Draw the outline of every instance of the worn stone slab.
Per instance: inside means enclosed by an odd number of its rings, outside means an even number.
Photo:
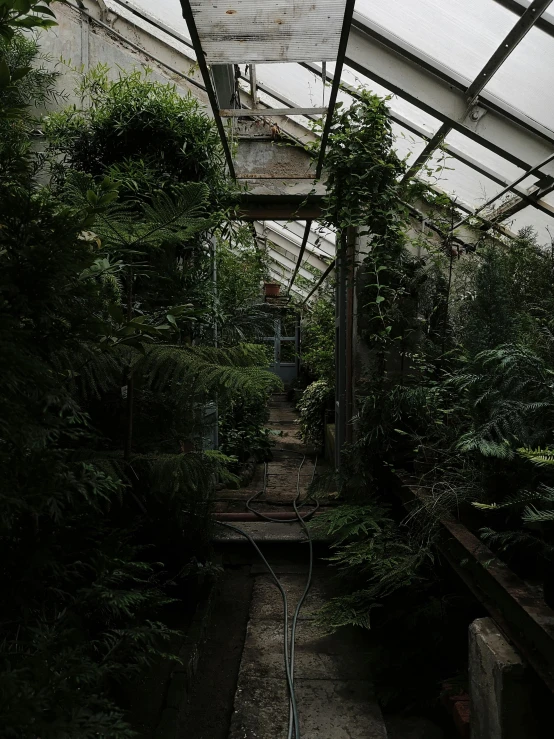
[[[396,717],[385,718],[385,722],[387,731],[387,739],[444,739],[444,733],[442,729],[426,718],[418,717]]]
[[[301,735],[305,739],[387,739],[387,734],[381,711],[372,694],[371,682],[352,680],[298,680],[295,685]]]
[[[288,708],[289,701],[285,678],[281,677],[276,679],[259,679],[255,676],[246,676],[241,673],[239,677],[228,739],[269,739],[275,737],[275,739],[286,738],[288,727]]]
[[[471,734],[473,739],[539,739],[534,723],[531,692],[532,684],[529,678],[529,669],[520,655],[501,633],[492,619],[484,618],[473,622],[469,629],[469,687],[471,711]]]
[[[228,522],[249,534],[255,542],[278,543],[306,543],[306,535],[300,524],[296,522],[288,523],[287,522],[279,523],[261,521],[259,522]],[[237,532],[218,525],[214,529],[213,541],[220,543],[233,543],[240,542],[248,544],[248,540]]]
[[[320,628],[316,626],[309,620],[298,621],[296,636],[295,667],[295,677],[302,679],[350,679],[363,680],[369,678],[369,652],[361,647],[359,641],[346,632],[332,635],[323,635]],[[241,674],[274,678],[282,677],[284,673],[283,640],[283,624],[278,621],[258,619],[249,621],[241,665]]]
[[[301,734],[303,739],[388,739],[379,705],[373,700],[371,683],[366,681],[344,680],[309,680],[297,679],[295,685]],[[231,724],[229,739],[283,739],[287,736],[289,700],[285,679],[259,679],[241,676],[235,700],[235,708]]]
[[[268,574],[256,577],[250,615],[251,620],[260,619],[272,619],[277,621],[283,618],[283,606],[281,594],[272,578]],[[304,601],[298,618],[304,620],[314,618],[317,612],[325,604],[330,586],[326,580],[317,578],[312,584],[307,596]],[[278,577],[285,590],[289,603],[289,615],[292,619],[297,604],[305,589],[307,578],[306,567],[303,573],[296,575],[286,574]]]

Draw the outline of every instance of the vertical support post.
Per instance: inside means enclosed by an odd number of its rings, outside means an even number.
[[[252,108],[258,108],[257,84],[256,68],[255,64],[251,63],[249,68],[250,80],[251,93],[252,101]]]
[[[274,344],[274,361],[277,371],[280,365],[281,351],[281,316],[275,319],[274,325],[275,329]]]
[[[337,470],[340,468],[342,447],[346,438],[346,327],[347,289],[347,230],[343,230],[339,235],[336,268],[336,287],[335,348],[336,383],[335,398],[335,466]]]
[[[90,66],[89,58],[90,42],[90,18],[81,13],[80,22],[81,31],[80,44],[80,63],[84,73],[88,73]]]
[[[300,354],[301,344],[300,346],[301,339],[301,335],[300,314],[297,314],[296,318],[295,333],[295,344],[296,366],[296,376],[299,377],[300,373],[301,358]]]
[[[217,240],[213,235],[211,239],[212,247],[212,257],[213,261],[212,266],[213,270],[212,275],[214,295],[214,345],[217,349],[219,340],[218,331],[218,324],[217,320],[218,316],[218,299],[217,266]],[[218,400],[216,395],[214,403],[215,407],[214,436],[214,449],[219,450],[219,444],[218,425],[219,421],[218,406]]]
[[[357,233],[355,227],[348,227],[346,234],[345,273],[346,284],[345,307],[346,312],[345,327],[346,334],[345,339],[346,354],[345,359],[345,440],[351,443],[353,436],[353,428],[352,424],[353,412],[353,370],[354,320],[354,292],[355,270],[355,249]]]

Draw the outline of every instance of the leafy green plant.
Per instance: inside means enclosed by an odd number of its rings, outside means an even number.
[[[334,385],[335,375],[335,317],[334,290],[328,288],[327,292],[319,295],[317,299],[308,306],[302,321],[302,363],[312,377],[317,380],[326,380],[329,384]]]
[[[47,124],[54,177],[46,188],[45,158],[32,148],[33,107],[52,94],[53,76],[30,66],[38,46],[17,29],[49,26],[49,4],[15,1],[0,4],[0,175],[0,367],[3,379],[0,395],[0,580],[7,602],[0,619],[0,719],[5,737],[132,737],[115,686],[156,660],[170,658],[177,633],[164,624],[173,598],[191,594],[190,582],[183,579],[187,558],[201,554],[208,531],[210,493],[218,479],[230,479],[228,456],[201,448],[203,407],[216,397],[223,407],[240,395],[262,405],[276,378],[265,370],[265,352],[260,347],[232,342],[220,349],[200,340],[213,335],[200,328],[211,308],[211,293],[202,292],[203,278],[211,268],[207,231],[222,225],[227,187],[214,126],[191,101],[184,101],[171,89],[132,75],[108,84],[104,71],[87,79],[87,108],[53,115]]]
[[[298,409],[300,413],[300,429],[303,439],[307,442],[313,443],[321,446],[323,443],[325,410],[328,403],[334,396],[334,388],[325,380],[316,380],[307,387],[302,396],[298,404]]]
[[[370,628],[371,610],[381,605],[381,601],[398,591],[407,589],[421,582],[424,576],[425,567],[430,568],[433,564],[433,556],[429,548],[424,548],[417,539],[411,540],[407,535],[407,528],[404,532],[381,504],[374,500],[364,506],[346,505],[322,513],[311,525],[314,530],[331,538],[333,551],[329,559],[349,579],[350,583],[360,585],[354,592],[334,598],[322,608],[318,619],[322,625],[333,630],[346,625],[353,625]]]

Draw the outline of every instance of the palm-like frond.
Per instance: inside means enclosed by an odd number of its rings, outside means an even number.
[[[131,202],[122,203],[116,202],[98,212],[95,229],[100,237],[107,245],[120,249],[140,250],[148,246],[153,246],[170,241],[186,242],[194,235],[207,229],[212,224],[206,213],[209,191],[208,187],[203,183],[190,183],[175,186],[170,193],[161,191],[155,194],[150,202],[137,203]]]
[[[548,448],[541,449],[540,447],[536,449],[521,448],[517,450],[520,455],[540,467],[554,465],[554,449]]]
[[[134,371],[143,377],[146,386],[175,393],[176,401],[204,394],[237,395],[249,397],[264,396],[272,391],[280,388],[282,384],[278,377],[259,364],[262,359],[259,348],[247,345],[226,349],[208,347],[165,345],[150,346],[143,356],[138,357],[134,365]]]

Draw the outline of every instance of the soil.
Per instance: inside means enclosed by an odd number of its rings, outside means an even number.
[[[233,708],[238,675],[246,631],[254,579],[250,575],[250,566],[228,569],[220,586],[220,592],[213,608],[210,631],[208,638],[202,649],[201,668],[197,674],[187,710],[180,719],[178,735],[179,739],[227,739]]]

